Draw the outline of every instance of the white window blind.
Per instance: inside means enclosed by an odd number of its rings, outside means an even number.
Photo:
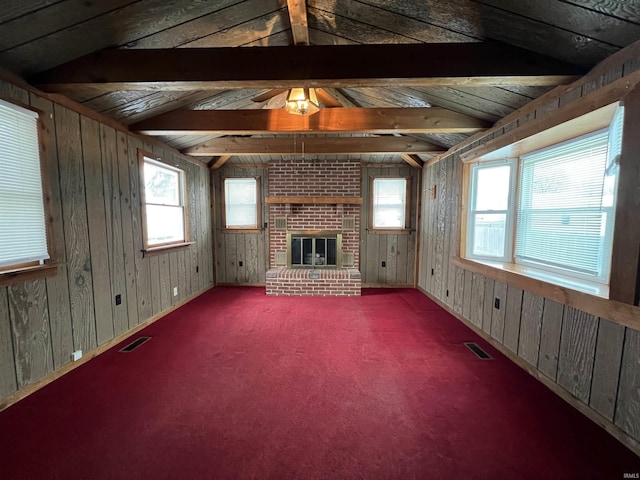
[[[226,178],[224,182],[225,206],[225,218],[226,228],[258,228],[257,221],[257,180],[254,178]]]
[[[47,247],[44,205],[40,164],[38,136],[37,113],[0,100],[0,268],[36,261],[42,262],[49,258]]]
[[[523,156],[522,164],[515,253],[516,262],[533,264],[606,281],[610,260],[607,255],[612,235],[608,225],[612,225],[614,191],[606,192],[605,179],[605,169],[607,164],[608,132],[603,130]]]
[[[407,188],[407,180],[404,178],[375,178],[373,182],[373,228],[383,228],[401,229],[405,227],[406,198]]]

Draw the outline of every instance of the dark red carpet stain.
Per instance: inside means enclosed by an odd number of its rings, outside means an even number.
[[[216,288],[139,333],[154,338],[132,353],[117,353],[126,341],[0,414],[0,477],[4,479],[186,479],[231,478],[310,479],[621,479],[626,472],[640,472],[640,459],[480,339],[416,290],[367,290],[361,298],[266,297],[262,288]],[[478,360],[462,343],[473,340],[493,356],[495,360]]]

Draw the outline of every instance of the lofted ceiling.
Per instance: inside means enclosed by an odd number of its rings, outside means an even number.
[[[173,147],[218,166],[224,163],[260,164],[283,155],[309,155],[351,154],[371,163],[408,162],[415,166],[486,127],[559,84],[567,83],[619,49],[640,39],[640,2],[636,0],[402,0],[220,0],[216,1],[118,0],[4,0],[0,12],[0,65],[47,91],[59,92],[136,130],[157,137]],[[273,89],[295,86],[321,86],[338,107],[325,109],[306,119],[286,114],[281,110],[287,92],[272,96]],[[226,47],[257,47],[239,50]]]

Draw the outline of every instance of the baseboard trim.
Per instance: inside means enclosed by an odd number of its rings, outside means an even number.
[[[413,284],[384,284],[372,283],[368,283],[366,284],[362,284],[362,288],[415,288]]]
[[[209,286],[180,301],[166,310],[151,317],[135,327],[99,346],[90,352],[84,354],[80,360],[68,363],[57,369],[35,382],[26,386],[19,390],[1,399],[0,400],[0,411],[5,409],[20,401],[61,377],[77,368],[142,330],[148,326],[213,288],[213,286]]]
[[[430,294],[421,287],[417,286],[418,290],[445,310],[481,337],[504,355],[511,361],[524,370],[577,410],[606,431],[635,454],[640,456],[640,443],[617,426],[612,422],[588,406],[541,372],[494,339],[480,328],[462,317],[450,307]]]
[[[219,286],[224,287],[265,287],[266,289],[266,283],[218,283],[215,285]]]

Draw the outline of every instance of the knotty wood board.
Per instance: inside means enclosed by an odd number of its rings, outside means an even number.
[[[590,406],[609,420],[613,421],[620,371],[625,329],[624,327],[604,319],[600,319],[597,340],[590,399]]]
[[[523,290],[509,285],[507,292],[507,296],[504,331],[503,344],[516,354],[518,350],[518,346],[522,305]]]
[[[65,238],[60,183],[57,142],[55,124],[53,119],[54,107],[52,102],[36,95],[30,94],[30,102],[32,106],[46,113],[40,119],[45,128],[40,132],[42,141],[43,176],[46,180],[49,194],[47,203],[48,213],[50,219],[49,230],[50,239],[49,243],[50,253],[55,262],[66,264]],[[68,277],[66,268],[58,268],[57,275],[46,279],[46,290],[50,322],[53,363],[54,368],[58,368],[71,361],[71,354],[73,350],[73,342]]]
[[[492,319],[494,307],[494,294],[495,280],[485,277],[484,302],[482,320],[481,328],[487,333],[490,334],[491,330]]]
[[[485,277],[473,272],[472,277],[471,308],[469,320],[478,327],[482,327],[483,323],[484,304],[485,292]]]
[[[16,368],[14,356],[13,337],[11,330],[11,325],[7,292],[7,287],[0,287],[0,382],[0,399],[16,391],[18,387],[17,385]]]
[[[555,381],[557,376],[560,342],[565,305],[561,304],[545,298],[543,310],[540,344],[538,363],[537,368],[547,376]]]
[[[559,357],[557,382],[575,396],[584,402],[588,404],[590,392],[599,318],[592,315],[567,306],[564,311]]]
[[[538,364],[538,360],[544,303],[544,298],[525,291],[523,296],[518,348],[518,355],[536,368]]]
[[[17,383],[19,388],[34,382],[51,372],[53,368],[52,348],[50,336],[49,315],[46,299],[46,284],[43,279],[10,285],[7,290],[9,303],[9,313],[11,321]]]
[[[638,420],[638,412],[640,412],[640,331],[625,328],[625,333],[624,352],[622,358],[622,363],[615,416],[615,424],[617,425],[634,438],[640,441],[640,423]]]
[[[94,305],[92,273],[83,162],[80,134],[80,119],[78,114],[64,107],[55,104],[55,117],[63,212],[63,216],[72,323],[73,327],[73,348],[89,352],[97,346],[95,311]]]
[[[101,158],[100,123],[81,115],[81,130],[82,152],[84,162],[85,186],[87,193],[87,201],[86,205],[89,234],[91,261],[91,272],[94,291],[94,299],[97,341],[99,346],[114,337],[111,283],[110,279],[108,243],[105,210],[105,199]]]
[[[158,256],[160,288],[160,311],[163,311],[167,309],[171,306],[172,290],[169,263],[169,253],[163,253]]]

